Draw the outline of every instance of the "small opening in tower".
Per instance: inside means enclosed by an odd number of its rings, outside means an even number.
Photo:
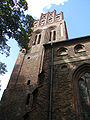
[[[30,85],[30,80],[28,80],[27,83],[27,85]]]
[[[56,40],[56,31],[53,31],[53,40]]]
[[[50,36],[49,41],[51,41],[52,32],[50,32]]]
[[[38,43],[36,44],[39,44],[41,39],[41,34],[39,34]]]
[[[28,112],[23,116],[24,120],[27,120],[29,117],[29,113]]]
[[[29,59],[30,59],[30,57],[26,58]]]
[[[29,103],[30,98],[30,94],[27,95],[26,105],[30,104]]]

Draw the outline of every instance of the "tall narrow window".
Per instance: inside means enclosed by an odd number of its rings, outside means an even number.
[[[90,120],[90,64],[86,63],[84,63],[84,64],[78,67],[75,71],[73,75],[73,88],[75,92],[74,93],[74,106],[75,104],[74,108],[77,113],[78,118],[81,120]]]
[[[90,103],[90,95],[89,97],[90,93],[90,74],[86,72],[86,73],[81,76],[79,80],[79,88],[81,100],[82,110],[83,116],[85,120],[89,120],[90,118],[89,119],[90,115],[89,117],[90,111],[89,113],[90,109],[90,105],[89,107]]]
[[[53,31],[53,40],[56,40],[56,31]]]
[[[38,43],[36,44],[39,44],[41,39],[41,34],[39,34]]]
[[[52,32],[50,32],[50,36],[49,41],[51,41]]]
[[[36,44],[37,36],[36,34],[35,39],[35,40],[33,44],[34,46]]]

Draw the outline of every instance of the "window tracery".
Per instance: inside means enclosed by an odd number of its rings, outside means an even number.
[[[77,117],[81,117],[78,119],[83,120],[90,120],[90,64],[86,63],[84,63],[84,64],[78,67],[75,71],[73,77],[74,78],[73,81],[74,98],[73,101],[75,106],[74,107],[74,108],[76,112],[79,116]]]
[[[90,106],[90,73],[87,72],[83,74],[79,79],[79,91],[81,100],[82,110],[83,116],[85,120],[89,120],[89,117],[88,112],[90,108],[89,104]]]

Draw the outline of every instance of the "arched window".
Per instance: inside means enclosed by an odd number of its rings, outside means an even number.
[[[78,53],[86,51],[85,50],[84,45],[80,44],[79,44],[75,46],[74,49],[75,53]]]
[[[79,89],[80,99],[82,107],[82,113],[85,120],[89,120],[90,118],[89,119],[89,114],[88,113],[90,108],[88,107],[90,107],[89,104],[90,100],[89,102],[90,96],[89,97],[90,91],[90,86],[89,88],[90,84],[90,73],[86,73],[88,72],[85,73],[80,77],[78,81],[79,85]]]
[[[63,47],[62,47],[57,50],[57,54],[63,56],[67,55],[67,48]]]
[[[78,114],[82,119],[80,120],[90,120],[90,64],[88,64],[86,63],[78,67],[74,73],[73,85],[74,93],[74,101],[75,109],[78,113]]]
[[[90,75],[89,73],[86,73],[81,76],[83,77],[80,77],[78,81],[79,83],[79,89],[82,102],[82,104],[87,104],[88,106],[89,102],[88,96],[89,98],[88,91],[88,83],[87,79],[85,75],[88,74]],[[90,79],[90,78],[89,77],[89,79]]]

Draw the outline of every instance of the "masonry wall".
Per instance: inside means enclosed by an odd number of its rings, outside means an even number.
[[[79,93],[78,89],[74,89],[77,91],[74,91],[73,87],[75,86],[75,84],[73,85],[73,74],[76,69],[77,68],[81,65],[85,63],[90,63],[90,39],[80,39],[82,40],[72,41],[67,43],[63,43],[63,42],[60,44],[53,45],[54,53],[54,60],[53,77],[53,85],[52,102],[52,120],[81,120],[83,119],[81,114],[80,113],[80,101],[79,103],[75,102],[76,95],[74,92],[78,92]],[[51,65],[50,60],[51,62],[50,58],[47,57],[49,52],[51,52],[51,47],[49,46],[47,47],[46,45],[46,49],[45,58],[44,67],[46,67],[49,60],[49,66]],[[74,47],[78,44],[83,44],[86,50],[79,53],[76,54],[74,50]],[[64,47],[63,46],[67,48],[67,54],[65,55],[58,55],[58,49],[62,47]],[[78,107],[75,108],[75,104],[77,104]],[[78,99],[80,99],[79,97],[78,95]],[[77,102],[77,98],[76,100]]]

